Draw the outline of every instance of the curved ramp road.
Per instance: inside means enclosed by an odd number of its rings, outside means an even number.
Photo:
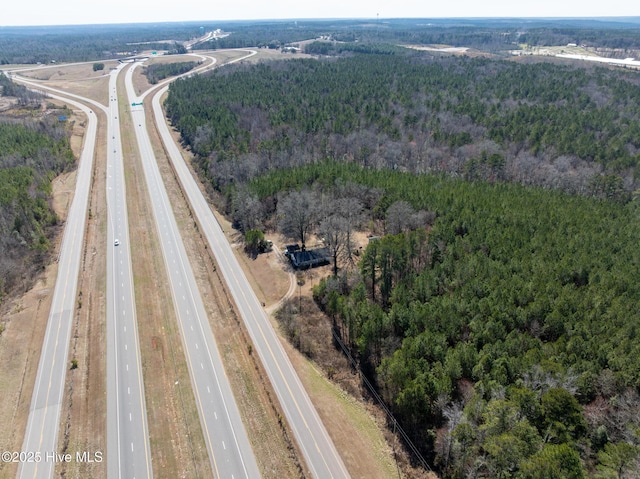
[[[261,476],[220,358],[203,303],[177,226],[148,135],[143,105],[131,106],[131,114],[137,138],[139,150],[170,286],[175,312],[180,330],[204,437],[215,478],[255,479]],[[136,64],[126,72],[126,85],[129,104],[142,102],[135,94],[132,79]]]
[[[254,348],[258,352],[290,426],[304,455],[307,464],[316,479],[347,478],[349,474],[345,466],[287,356],[267,316],[250,285],[207,202],[190,173],[168,129],[160,104],[160,97],[168,87],[164,87],[153,98],[154,113],[157,126],[180,181],[201,227],[215,256],[227,284],[252,339]]]
[[[68,352],[73,319],[76,308],[77,283],[84,241],[88,199],[91,181],[97,126],[97,120],[94,112],[84,105],[64,97],[49,95],[52,97],[70,104],[86,113],[88,120],[87,133],[77,172],[76,188],[67,219],[59,255],[57,276],[34,388],[22,451],[40,454],[41,462],[20,462],[17,478],[24,479],[42,478],[47,479],[53,476],[55,463],[49,456],[56,452],[66,371],[69,367]]]

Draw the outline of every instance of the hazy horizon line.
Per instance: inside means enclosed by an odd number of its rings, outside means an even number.
[[[268,22],[321,21],[376,21],[399,20],[434,20],[438,21],[453,20],[535,20],[589,20],[593,21],[602,20],[612,21],[636,19],[640,21],[640,15],[599,15],[595,16],[469,16],[440,16],[426,17],[420,16],[412,17],[408,16],[364,17],[303,17],[253,18],[194,20],[167,20],[132,22],[84,23],[35,24],[5,25],[0,25],[0,29],[19,28],[40,28],[63,27],[143,25],[162,24],[186,24],[237,23]]]

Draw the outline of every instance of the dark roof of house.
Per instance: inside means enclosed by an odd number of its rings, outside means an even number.
[[[325,264],[329,263],[329,251],[325,248],[319,248],[314,250],[298,251],[291,254],[290,257],[292,264],[296,267],[307,267]]]

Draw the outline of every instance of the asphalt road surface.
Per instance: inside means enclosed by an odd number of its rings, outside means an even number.
[[[144,394],[144,388],[140,357],[129,234],[123,159],[118,114],[117,79],[123,65],[111,72],[109,84],[109,106],[107,116],[108,129],[106,194],[108,210],[107,243],[107,406],[107,475],[109,479],[133,478],[140,479],[153,477]]]
[[[215,478],[259,478],[260,473],[229,384],[221,360],[183,243],[170,204],[156,161],[146,128],[146,120],[143,104],[130,107],[142,163],[170,285],[175,312],[180,330],[204,437]],[[133,89],[132,76],[135,66],[127,71],[125,79],[129,104],[142,102]]]
[[[19,80],[36,88],[60,93],[67,96],[49,95],[89,111],[89,109],[66,97],[72,97],[94,105],[98,109],[104,111],[107,118],[107,159],[108,163],[107,190],[108,213],[107,252],[107,296],[113,300],[107,302],[107,444],[106,459],[109,478],[152,477],[142,378],[140,365],[131,268],[126,207],[115,82],[120,69],[111,73],[109,108],[91,99],[53,89],[42,84],[23,79]],[[96,125],[91,126],[91,122],[96,120],[92,111],[89,115],[90,121],[77,178],[76,197],[85,197],[83,224],[86,217],[86,203],[91,182],[91,164],[86,171],[82,170],[85,155],[92,161],[94,156],[95,134]],[[38,446],[26,444],[33,427],[28,425],[22,452],[39,451],[43,459],[57,451],[57,433],[44,433],[52,430],[50,426],[40,432],[49,438],[48,443]],[[53,474],[53,467],[37,468],[25,464],[18,473],[20,478],[50,478]],[[50,340],[50,348],[57,348],[54,354],[60,356],[68,350],[69,337],[62,342],[60,333]],[[76,287],[82,245],[82,240],[69,247],[77,254],[77,265],[73,286]],[[51,361],[41,361],[38,374],[50,374]],[[65,239],[74,226],[71,212],[76,201],[75,196],[65,230]],[[61,281],[60,270],[55,289],[64,283],[71,287],[70,274]],[[113,251],[115,239],[119,241],[118,252]],[[64,263],[62,242],[59,263]],[[71,323],[70,319],[66,327],[70,329]],[[44,352],[48,342],[45,337]],[[33,398],[32,411],[36,408]],[[41,420],[36,416],[33,421]]]
[[[258,353],[279,400],[285,416],[302,451],[307,464],[314,476],[319,479],[336,478],[348,478],[349,474],[344,464],[288,358],[266,314],[244,274],[218,222],[188,169],[168,129],[160,104],[160,97],[166,90],[166,86],[153,97],[154,116],[161,136],[185,193],[197,218],[201,230],[206,237],[251,337],[254,348]]]
[[[18,479],[47,479],[52,477],[56,463],[53,454],[57,452],[57,444],[66,372],[69,368],[68,355],[70,336],[77,304],[77,283],[84,241],[88,199],[91,181],[97,126],[96,116],[92,110],[84,105],[69,99],[49,94],[53,98],[64,101],[85,112],[88,118],[88,123],[84,146],[80,159],[77,173],[76,188],[67,219],[58,261],[58,271],[35,383],[23,445],[21,451],[25,456],[18,469]]]

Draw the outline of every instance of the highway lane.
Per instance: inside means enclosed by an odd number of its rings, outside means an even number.
[[[280,402],[282,409],[302,451],[308,466],[317,479],[350,477],[344,464],[289,360],[265,312],[245,276],[211,209],[186,165],[169,131],[160,104],[160,98],[168,87],[164,87],[152,98],[156,124],[171,160],[201,228],[215,256],[230,291],[244,321],[252,340],[254,348],[258,353]]]
[[[107,237],[107,321],[107,477],[111,479],[132,478],[153,478],[144,390],[139,347],[129,232],[123,159],[118,108],[117,79],[124,65],[110,73],[108,119],[106,192],[108,216]]]
[[[57,451],[57,444],[66,372],[69,367],[68,358],[69,344],[73,320],[77,305],[77,284],[84,242],[88,200],[92,173],[97,127],[96,116],[91,109],[82,104],[64,97],[49,95],[53,98],[66,102],[85,112],[88,122],[83,148],[78,167],[75,192],[66,223],[58,259],[58,271],[36,377],[23,444],[21,451],[28,454],[32,461],[20,462],[17,477],[23,479],[41,478],[46,479],[53,477],[55,463],[50,456]]]
[[[142,376],[140,363],[128,233],[128,228],[122,159],[116,85],[116,77],[124,66],[110,73],[109,95],[110,103],[109,108],[93,100],[51,88],[39,82],[35,83],[24,78],[17,79],[37,89],[45,89],[50,96],[82,107],[82,105],[67,98],[72,97],[91,104],[105,112],[107,119],[107,197],[108,209],[107,254],[107,448],[106,458],[108,478],[152,477]],[[78,186],[83,185],[89,192],[91,169],[82,177],[78,169]],[[57,435],[51,435],[56,440],[41,451],[57,451]],[[59,351],[68,349],[68,338],[65,343],[56,340]],[[28,471],[24,477],[52,477],[53,468],[47,475],[31,475]],[[120,242],[117,252],[113,249],[116,237]],[[64,94],[65,98],[51,95],[51,91]],[[79,259],[82,249],[79,245],[75,245]],[[96,134],[89,129],[86,137]],[[70,215],[65,230],[65,236],[69,227]],[[93,160],[93,150],[90,155]]]
[[[221,360],[195,280],[156,161],[146,128],[144,106],[131,106],[131,112],[144,172],[165,264],[169,278],[175,312],[180,330],[204,437],[215,478],[259,478],[260,473],[229,384]],[[129,104],[141,102],[135,94],[131,78],[136,65],[127,71],[125,79]]]

